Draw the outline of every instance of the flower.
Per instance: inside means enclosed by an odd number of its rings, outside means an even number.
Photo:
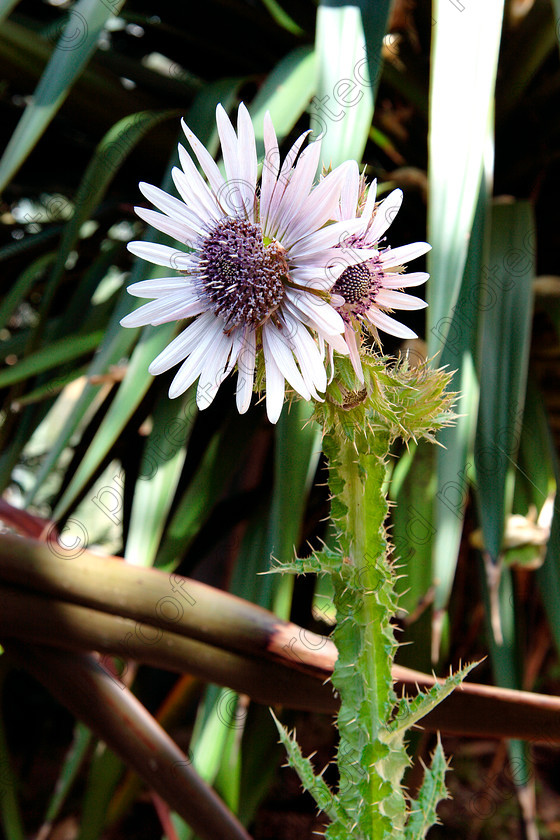
[[[403,276],[403,264],[426,253],[431,247],[428,243],[418,242],[393,249],[389,247],[381,248],[382,238],[392,222],[401,206],[403,195],[401,189],[395,189],[381,203],[375,204],[377,185],[375,180],[370,186],[364,203],[363,196],[365,186],[355,165],[352,176],[346,179],[338,215],[339,219],[353,219],[356,215],[356,208],[362,204],[361,228],[343,238],[342,244],[345,248],[374,249],[371,259],[350,266],[341,273],[332,288],[332,302],[338,309],[345,323],[344,337],[350,351],[350,357],[356,374],[363,382],[363,374],[358,343],[361,339],[361,328],[363,323],[379,344],[378,329],[402,339],[417,338],[416,333],[386,314],[396,309],[413,310],[425,308],[428,304],[420,298],[401,292],[402,289],[423,284],[430,275],[424,272],[417,272]]]
[[[223,380],[237,367],[236,404],[241,414],[248,409],[255,381],[255,372],[261,356],[264,362],[267,413],[271,422],[276,422],[283,406],[286,382],[305,399],[317,398],[326,387],[324,342],[341,353],[349,354],[342,336],[345,326],[343,317],[330,303],[330,289],[344,269],[364,260],[370,252],[342,246],[344,258],[340,260],[341,236],[364,228],[363,218],[337,220],[343,186],[355,169],[352,161],[341,165],[314,184],[320,153],[320,141],[312,142],[301,152],[307,132],[298,138],[281,165],[277,138],[269,114],[264,117],[264,161],[257,194],[258,169],[254,127],[245,105],[238,108],[237,134],[222,105],[217,105],[216,118],[226,177],[195,134],[182,122],[186,137],[206,179],[202,177],[189,153],[179,144],[180,167],[171,173],[181,200],[146,182],[139,185],[141,192],[160,212],[140,207],[135,209],[140,218],[185,246],[178,249],[144,241],[129,242],[129,251],[157,265],[171,267],[178,272],[175,276],[138,282],[127,288],[132,295],[152,299],[121,320],[122,326],[135,327],[191,318],[189,325],[150,363],[149,372],[158,375],[181,363],[169,389],[169,397],[178,397],[198,379],[197,403],[201,410],[210,404]]]

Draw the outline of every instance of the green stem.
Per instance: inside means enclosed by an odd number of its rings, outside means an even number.
[[[334,433],[332,453],[336,453],[336,467],[331,458],[331,464],[343,486],[338,496],[341,504],[337,522],[345,561],[339,583],[335,585],[338,620],[334,638],[340,653],[332,682],[341,694],[339,760],[341,779],[341,800],[348,812],[353,814],[367,837],[382,838],[387,835],[387,817],[381,804],[386,795],[383,774],[379,772],[384,750],[380,737],[390,715],[394,700],[391,676],[391,666],[395,646],[390,620],[394,612],[393,577],[386,560],[387,545],[384,524],[388,509],[384,486],[386,473],[384,459],[388,446],[386,436],[380,435],[368,452],[359,453],[355,443],[342,434]],[[363,775],[361,779],[355,779],[358,767]]]

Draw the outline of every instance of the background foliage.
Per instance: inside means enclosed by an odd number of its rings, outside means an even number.
[[[383,191],[402,186],[405,202],[390,230],[390,245],[427,238],[434,246],[429,258],[428,311],[412,313],[407,322],[423,339],[403,347],[389,337],[383,350],[395,354],[408,350],[412,362],[427,355],[455,371],[453,385],[461,394],[458,423],[439,437],[446,449],[421,445],[394,449],[391,534],[403,573],[400,620],[402,665],[443,674],[460,661],[489,655],[474,677],[480,682],[557,694],[560,599],[559,522],[554,497],[558,471],[558,370],[560,315],[557,253],[559,157],[559,4],[546,0],[475,3],[450,0],[359,3],[215,0],[190,8],[170,2],[87,0],[67,4],[0,1],[0,188],[0,338],[2,342],[0,485],[8,505],[57,523],[63,545],[78,556],[85,546],[124,557],[131,564],[185,574],[224,589],[306,627],[329,633],[331,593],[308,576],[295,581],[266,574],[272,557],[287,560],[328,538],[328,505],[318,433],[301,404],[271,428],[260,404],[242,419],[235,414],[232,383],[224,383],[213,405],[199,416],[191,392],[173,403],[166,398],[168,380],[147,375],[147,364],[168,341],[175,326],[123,331],[117,322],[133,305],[124,285],[149,277],[152,267],[132,260],[125,246],[130,238],[156,236],[135,218],[139,179],[169,188],[181,115],[216,155],[215,103],[231,109],[244,100],[259,132],[267,109],[285,145],[308,126],[325,133],[324,163],[355,157]],[[121,761],[21,670],[4,667],[4,733],[0,737],[4,834],[17,840],[53,823],[78,838],[192,836],[187,824],[149,796]],[[164,725],[255,838],[303,836],[319,824],[282,763],[274,725],[265,708],[199,680],[142,666],[125,674],[135,694]],[[442,811],[446,837],[554,836],[560,828],[557,749],[545,743],[468,741],[449,739],[455,771],[449,781],[455,797]],[[304,746],[328,762],[334,751],[328,717],[307,712],[297,719]],[[427,757],[436,742],[429,734],[417,735],[417,757]]]

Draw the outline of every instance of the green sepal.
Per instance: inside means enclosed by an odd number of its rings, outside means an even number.
[[[368,353],[362,353],[364,384],[357,382],[349,357],[335,356],[335,377],[327,388],[325,402],[316,404],[315,417],[326,429],[337,428],[349,440],[372,440],[376,433],[387,432],[391,441],[399,437],[405,440],[424,438],[434,441],[434,432],[450,424],[454,417],[452,409],[456,394],[446,391],[453,372],[429,367],[430,360],[412,367],[404,357],[397,360]]]

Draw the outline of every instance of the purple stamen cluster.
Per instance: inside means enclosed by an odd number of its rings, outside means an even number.
[[[284,296],[288,268],[283,249],[275,243],[264,246],[262,228],[245,220],[231,217],[221,221],[210,231],[201,246],[198,278],[215,314],[225,320],[227,333],[238,326],[256,326],[264,323],[278,307]]]
[[[344,270],[332,288],[332,293],[344,297],[345,305],[340,311],[344,319],[345,311],[355,315],[364,314],[372,305],[381,286],[381,279],[380,266],[376,264],[376,260],[370,260],[366,262],[351,266]]]

